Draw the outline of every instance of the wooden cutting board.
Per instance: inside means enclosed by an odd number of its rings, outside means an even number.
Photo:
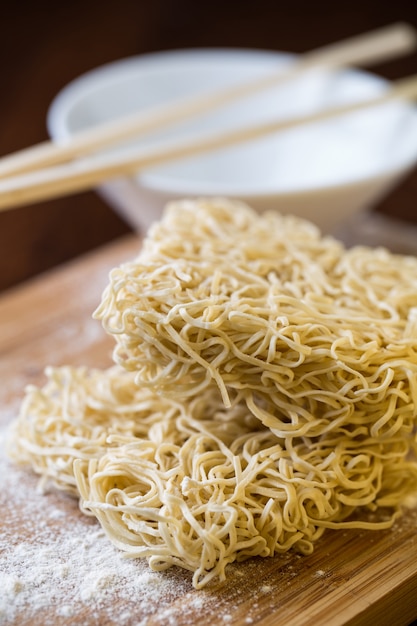
[[[405,625],[417,618],[417,512],[408,510],[392,530],[384,531],[330,531],[318,542],[314,554],[304,557],[294,554],[268,559],[257,559],[231,567],[231,576],[227,583],[209,591],[195,591],[191,586],[189,573],[178,570],[157,574],[164,585],[169,578],[166,594],[150,592],[142,566],[140,575],[145,583],[137,598],[127,600],[117,587],[117,581],[107,589],[108,602],[87,603],[85,593],[80,600],[68,583],[68,602],[73,602],[71,610],[66,605],[52,615],[45,606],[36,611],[25,605],[16,590],[16,609],[0,617],[0,624],[84,625],[121,624],[128,626],[215,624],[274,626],[327,625]],[[17,412],[26,383],[42,384],[44,365],[81,364],[106,368],[111,362],[112,341],[106,337],[99,322],[90,319],[107,280],[110,268],[134,256],[141,245],[136,238],[130,236],[4,294],[0,299],[0,427],[4,428]],[[84,517],[74,503],[60,493],[50,495],[41,505],[46,517],[40,525],[38,511],[36,528],[29,526],[36,494],[23,504],[19,499],[11,465],[10,481],[0,491],[1,532],[8,542],[0,561],[0,571],[4,577],[9,549],[45,540],[49,532],[58,532],[56,515],[48,516],[48,503],[53,497],[55,512],[61,508],[73,535]],[[22,481],[34,481],[30,474],[22,474]],[[37,572],[36,565],[28,560],[26,567]],[[61,594],[65,593],[66,579],[63,575]],[[92,557],[91,569],[99,567]],[[87,532],[95,521],[88,519]],[[38,591],[42,581],[37,581],[34,588]]]

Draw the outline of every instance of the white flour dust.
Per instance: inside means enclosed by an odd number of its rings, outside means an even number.
[[[196,616],[215,615],[217,624],[229,624],[232,619],[229,611],[250,594],[254,598],[255,564],[232,565],[229,579],[222,595],[192,588],[190,573],[174,568],[162,573],[152,571],[144,559],[126,559],[110,542],[95,519],[87,517],[80,512],[76,500],[54,490],[42,495],[37,488],[38,480],[31,472],[16,467],[8,460],[4,450],[6,431],[3,427],[0,431],[0,474],[3,478],[0,498],[0,626],[114,626],[182,626],[195,624]],[[245,623],[253,623],[249,609],[246,613]],[[246,583],[250,580],[250,592]]]
[[[0,625],[29,623],[55,626],[64,623],[93,624],[144,625],[155,611],[169,611],[173,614],[172,603],[191,590],[191,584],[182,573],[154,573],[143,560],[127,560],[112,546],[95,520],[82,515],[78,509],[76,501],[56,493],[42,495],[36,489],[37,479],[29,473],[18,469],[8,462],[3,450],[4,435],[1,431],[0,474],[4,477],[0,500],[1,521],[0,550]]]

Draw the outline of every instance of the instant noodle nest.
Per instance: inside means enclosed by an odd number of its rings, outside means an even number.
[[[83,511],[96,515],[112,542],[131,556],[145,556],[155,570],[177,565],[192,571],[194,587],[202,587],[215,578],[224,579],[226,564],[256,555],[270,556],[293,548],[307,554],[326,528],[389,528],[407,498],[417,490],[416,438],[417,390],[417,260],[363,247],[347,250],[333,238],[323,238],[311,223],[269,212],[261,216],[240,203],[222,200],[183,201],[169,205],[161,222],[152,227],[137,259],[114,270],[96,315],[115,338],[114,367],[106,371],[66,368],[48,369],[49,381],[44,389],[30,388],[13,431],[11,452],[16,459],[30,464],[40,475],[80,497]]]

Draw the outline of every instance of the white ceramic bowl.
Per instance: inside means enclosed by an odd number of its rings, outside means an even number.
[[[199,196],[227,196],[242,199],[260,211],[272,208],[284,213],[292,213],[316,222],[324,232],[334,232],[345,221],[376,202],[417,162],[417,108],[398,101],[347,116],[284,132],[247,144],[153,168],[133,176],[110,181],[99,188],[109,204],[135,228],[144,230],[159,216],[165,203],[176,198]],[[48,113],[48,128],[53,140],[64,141],[82,129],[134,112],[206,91],[210,91],[261,76],[293,62],[294,56],[282,53],[231,49],[200,49],[154,53],[114,62],[85,74],[64,88],[54,100]],[[387,89],[387,82],[369,73],[355,70],[318,72],[254,96],[197,120],[191,120],[137,141],[142,145],[152,145],[165,137],[184,137],[195,132],[227,128],[304,114],[322,108],[377,95]]]

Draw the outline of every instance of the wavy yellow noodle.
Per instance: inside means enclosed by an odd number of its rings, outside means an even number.
[[[152,228],[138,259],[114,270],[96,315],[116,340],[115,360],[128,370],[136,372],[136,383],[156,389],[165,395],[183,397],[216,382],[227,407],[236,393],[243,391],[249,410],[279,436],[320,436],[323,432],[355,429],[358,422],[368,434],[392,434],[405,425],[412,429],[417,405],[417,259],[392,255],[382,249],[355,248],[346,251],[335,239],[321,237],[315,226],[298,219],[270,213],[259,216],[246,206],[226,200],[202,201],[170,204],[163,220]]]
[[[237,402],[230,408],[225,408],[215,385],[180,405],[135,386],[132,375],[117,367],[105,371],[64,367],[47,370],[49,379],[44,388],[29,387],[19,418],[13,427],[12,448],[15,458],[30,465],[46,480],[52,480],[60,488],[80,496],[82,510],[97,517],[112,542],[130,556],[147,558],[154,570],[176,565],[192,571],[194,586],[199,589],[215,578],[224,579],[227,564],[254,556],[271,556],[293,548],[304,553],[312,552],[314,543],[328,527],[386,528],[391,524],[406,496],[416,488],[417,464],[405,460],[414,447],[413,437],[401,434],[379,441],[331,434],[318,440],[292,438],[280,439],[250,414],[244,402]],[[384,507],[384,516],[370,522],[365,513],[377,511],[378,507]],[[350,519],[351,514],[362,510],[365,515]]]
[[[82,510],[97,517],[112,542],[131,557],[145,557],[155,570],[177,565],[193,572],[193,585],[199,589],[214,579],[224,580],[227,564],[256,555],[266,557],[292,549],[308,554],[326,528],[389,528],[409,496],[417,492],[416,430],[417,402],[417,260],[366,248],[347,250],[333,238],[325,238],[308,222],[271,213],[260,216],[242,204],[219,199],[171,204],[161,222],[152,228],[137,259],[114,270],[96,315],[116,340],[114,367],[105,371],[66,367],[47,369],[48,381],[44,388],[30,387],[12,432],[11,453],[19,462],[29,463],[42,479],[79,496]]]
[[[269,430],[244,433],[227,446],[218,434],[210,433],[212,422],[204,423],[198,419],[175,424],[179,433],[186,424],[187,436],[181,445],[170,440],[161,445],[146,441],[131,441],[115,436],[111,442],[120,444],[90,464],[87,476],[79,462],[75,462],[75,473],[84,509],[95,514],[113,543],[132,557],[147,557],[152,568],[161,570],[174,565],[193,571],[193,585],[199,589],[216,578],[224,581],[226,564],[254,556],[266,557],[285,552],[292,548],[304,553],[312,552],[314,543],[327,528],[359,528],[378,529],[390,527],[405,497],[416,488],[417,466],[403,460],[406,446],[400,437],[379,445],[372,441],[354,445],[340,439],[336,447],[301,442],[286,450]],[[360,515],[361,510],[371,513],[379,509],[379,516],[372,519]],[[226,424],[231,425],[233,420],[230,416]]]
[[[115,434],[130,437],[146,437],[154,430],[154,436],[163,440],[165,430],[173,416],[180,414],[182,409],[175,401],[162,398],[147,389],[140,390],[134,382],[132,374],[116,366],[104,371],[82,367],[76,368],[66,366],[57,368],[48,367],[46,371],[47,381],[43,388],[32,385],[27,388],[18,418],[12,423],[8,445],[9,455],[17,462],[31,466],[34,471],[42,477],[42,485],[52,482],[59,488],[78,496],[73,469],[74,459],[82,459],[84,466],[89,460],[101,457],[110,445],[108,437]]]

